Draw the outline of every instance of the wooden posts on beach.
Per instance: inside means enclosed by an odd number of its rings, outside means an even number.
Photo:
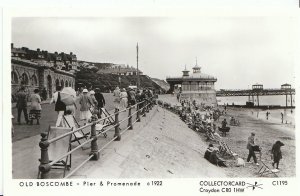
[[[121,139],[120,130],[119,115],[119,110],[117,107],[115,110],[115,123],[114,121],[115,128],[115,132],[114,137],[118,137],[114,140],[116,141],[120,141]]]
[[[91,150],[90,155],[92,155],[94,156],[90,159],[93,160],[97,160],[99,159],[99,155],[100,155],[98,151],[98,147],[96,133],[96,124],[94,121],[93,124],[91,126],[91,138],[93,138],[93,140],[91,142]]]
[[[133,128],[132,121],[132,117],[131,113],[132,115],[131,109],[132,111],[132,106],[129,107],[128,118],[129,116],[128,120],[128,124],[129,130],[132,130]]]
[[[41,133],[41,138],[42,136],[40,143],[39,141],[39,145],[41,149],[41,156],[39,168],[40,178],[43,179],[48,179],[49,177],[49,173],[51,169],[51,167],[49,163],[49,159],[48,150],[49,145],[50,145],[47,139],[47,134],[45,133]]]

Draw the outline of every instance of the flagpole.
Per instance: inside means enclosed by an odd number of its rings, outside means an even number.
[[[140,82],[139,73],[138,60],[138,55],[139,49],[138,42],[136,47],[137,57],[137,86],[138,90],[140,87]]]

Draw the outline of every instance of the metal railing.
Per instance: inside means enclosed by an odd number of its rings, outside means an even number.
[[[122,110],[115,108],[114,114],[109,115],[104,118],[99,119],[85,125],[74,130],[72,129],[68,132],[52,139],[48,140],[47,133],[41,133],[41,140],[39,144],[41,151],[41,155],[39,169],[39,177],[42,179],[46,179],[50,177],[50,172],[52,167],[59,162],[87,144],[90,143],[91,150],[89,156],[74,169],[67,174],[64,178],[68,178],[71,176],[85,164],[91,160],[98,160],[101,151],[114,141],[121,141],[121,135],[126,131],[132,129],[134,124],[141,121],[141,116],[145,116],[152,108],[154,104],[153,98],[149,98],[136,104]],[[84,129],[90,127],[91,127],[90,138],[66,153],[61,155],[57,157],[52,161],[50,161],[48,153],[48,149],[50,145],[64,138]],[[99,149],[97,141],[98,137],[99,137],[113,128],[115,129],[114,137],[110,140]],[[115,116],[112,126],[98,133],[97,134],[96,128],[96,124],[106,120]],[[119,120],[119,114],[128,110],[128,116],[121,120]],[[126,121],[128,119],[128,126],[123,130],[120,129],[120,124]],[[136,118],[134,123],[132,117],[136,114]],[[135,112],[132,113],[132,109],[136,107],[137,108]]]

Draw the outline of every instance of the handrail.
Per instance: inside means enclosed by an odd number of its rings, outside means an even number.
[[[50,144],[56,141],[72,134],[79,131],[92,125],[93,123],[87,123],[87,124],[81,127],[75,129],[74,131],[63,134],[57,137],[50,140],[47,141],[50,143]],[[104,118],[99,119],[94,122],[95,123],[98,123],[107,119],[114,116],[117,113],[114,113]],[[141,103],[146,101],[146,100],[135,104],[136,105],[130,106],[130,108],[134,108],[132,107],[135,106]],[[117,112],[119,113],[123,112],[127,110],[127,108],[124,109],[120,111]]]
[[[66,157],[67,157],[77,150],[81,148],[86,144],[91,143],[91,152],[88,158],[86,159],[73,170],[66,176],[63,178],[67,178],[70,176],[90,160],[98,160],[99,156],[99,152],[109,145],[111,142],[120,140],[123,133],[129,129],[132,129],[134,123],[141,121],[140,120],[139,114],[142,110],[143,116],[146,116],[145,112],[149,112],[149,108],[152,108],[153,100],[154,96],[146,99],[126,108],[122,110],[115,109],[114,113],[103,118],[96,120],[81,127],[64,134],[52,139],[48,140],[46,132],[41,134],[42,138],[39,144],[41,148],[41,156],[39,170],[41,174],[41,178],[48,178],[51,167]],[[51,162],[49,161],[48,150],[49,145],[63,138],[86,128],[91,126],[91,137],[87,140],[66,153],[60,156]],[[115,127],[115,134],[113,138],[101,148],[98,150],[97,142],[97,138],[99,137]],[[115,116],[114,122],[113,126],[112,126],[105,130],[98,133],[96,133],[96,124],[109,118],[113,118],[111,117]],[[119,113],[129,110],[128,116],[120,121],[118,119]],[[128,126],[119,134],[119,129],[120,124],[126,121],[128,119]],[[136,114],[138,115],[133,123],[132,118]],[[136,106],[137,108],[135,112],[131,113],[131,109],[135,108]],[[141,103],[146,103],[140,109]]]
[[[91,155],[78,166],[73,170],[66,176],[63,178],[69,178],[71,176],[78,170],[94,156],[92,155]],[[100,153],[103,150],[117,138],[117,136],[114,137],[101,148],[96,152]],[[127,126],[126,129],[125,129],[120,133],[121,135],[131,127],[129,126]],[[103,132],[98,134],[97,133],[97,137],[102,134],[105,132]],[[138,123],[138,119],[137,119],[133,122],[134,125],[137,121]],[[142,108],[138,110],[144,109]],[[135,113],[131,114],[134,115],[134,114]]]

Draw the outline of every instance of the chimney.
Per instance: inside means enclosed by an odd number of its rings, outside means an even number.
[[[37,48],[37,52],[40,52],[40,48]]]
[[[28,48],[26,47],[22,47],[22,51],[23,49],[26,53],[28,50]]]
[[[14,48],[14,44],[12,42],[11,44],[11,49],[13,49]]]
[[[70,51],[70,55],[73,55],[72,51],[71,53]]]

